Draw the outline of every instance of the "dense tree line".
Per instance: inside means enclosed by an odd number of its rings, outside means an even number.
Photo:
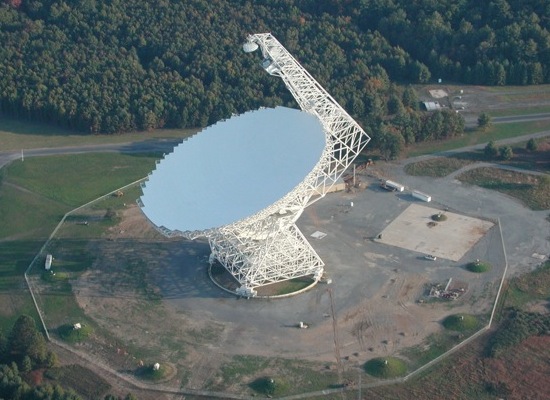
[[[491,85],[520,84],[537,84],[550,82],[550,3],[544,0],[422,0],[413,2],[405,0],[358,0],[346,2],[335,0],[323,2],[326,11],[332,8],[346,15],[350,15],[361,31],[376,30],[393,45],[403,48],[412,58],[425,64],[433,76],[468,83]],[[310,0],[311,9],[319,8],[317,2]]]
[[[30,316],[22,315],[16,321],[10,332],[6,335],[0,330],[0,399],[21,400],[81,400],[81,397],[71,390],[67,390],[58,384],[48,384],[34,385],[29,377],[32,370],[52,368],[57,364],[57,358],[54,352],[48,351],[45,339],[37,328],[34,320]],[[111,395],[107,395],[104,400],[122,400],[121,398]],[[123,400],[136,400],[135,395],[129,394]]]
[[[459,118],[441,111],[427,116],[418,113],[410,90],[395,87],[389,82],[419,83],[428,82],[432,76],[484,84],[541,83],[549,81],[549,59],[548,8],[543,1],[492,1],[488,11],[477,2],[447,0],[411,2],[400,0],[301,1],[291,0],[230,1],[220,0],[189,0],[184,2],[168,0],[115,0],[107,2],[91,0],[1,0],[0,14],[0,111],[18,117],[42,120],[90,133],[111,133],[167,127],[199,127],[260,106],[295,105],[280,80],[270,77],[258,67],[259,56],[243,54],[241,46],[248,32],[272,32],[316,78],[371,134],[384,153],[392,157],[395,149],[408,143],[452,136],[460,132]]]

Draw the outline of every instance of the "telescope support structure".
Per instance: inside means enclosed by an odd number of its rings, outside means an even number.
[[[368,135],[270,33],[249,35],[243,47],[246,52],[251,52],[259,48],[263,56],[262,67],[270,74],[281,78],[303,111],[313,114],[320,122],[326,138],[326,146],[317,164],[298,186],[278,201],[256,214],[235,223],[206,231],[180,234],[192,238],[207,236],[212,251],[209,262],[219,261],[241,286],[235,293],[250,298],[257,294],[256,288],[273,283],[300,277],[312,276],[316,282],[323,276],[324,263],[297,227],[296,222],[305,208],[324,196],[337,181],[370,140]]]

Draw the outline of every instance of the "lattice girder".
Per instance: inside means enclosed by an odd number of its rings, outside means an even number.
[[[248,35],[245,52],[259,47],[263,56],[262,67],[270,74],[282,79],[302,110],[316,116],[322,126],[326,144],[318,162],[301,183],[275,203],[249,217],[231,224],[206,230],[189,232],[173,231],[161,226],[156,228],[167,236],[182,236],[192,239],[207,236],[212,252],[210,261],[218,260],[241,286],[236,292],[248,296],[254,296],[258,287],[277,282],[310,275],[316,280],[321,278],[324,268],[323,262],[295,224],[305,208],[324,196],[337,181],[371,139],[353,119],[292,56],[270,33]]]

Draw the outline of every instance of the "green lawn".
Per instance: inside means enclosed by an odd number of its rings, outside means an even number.
[[[47,238],[65,213],[70,210],[67,206],[51,200],[39,194],[27,191],[23,188],[9,185],[9,182],[4,182],[0,187],[0,219],[2,222],[0,225],[0,239],[7,239],[11,238],[15,239],[24,238],[43,239]]]
[[[63,204],[71,208],[79,206],[107,193],[145,176],[154,168],[155,160],[162,158],[161,154],[136,155],[104,153],[83,154],[30,158],[22,162],[16,161],[8,166],[4,175],[5,180],[40,195]]]
[[[85,134],[42,123],[19,120],[0,115],[0,142],[2,151],[19,151],[23,149],[46,148],[98,144],[109,144],[142,141],[155,138],[182,138],[189,137],[200,129],[160,129],[147,132],[138,132],[114,135],[95,135]]]
[[[504,306],[520,308],[524,307],[526,303],[533,301],[543,301],[550,298],[550,261],[547,261],[533,272],[526,274],[514,277],[510,280],[507,288],[503,295]]]
[[[499,110],[492,110],[486,112],[492,117],[515,116],[543,113],[550,113],[550,106],[535,106],[537,107],[519,108],[515,109]]]
[[[0,191],[0,283],[0,303],[9,305],[0,312],[0,327],[10,327],[18,314],[36,315],[31,299],[27,292],[23,274],[64,215],[72,209],[146,176],[153,168],[159,156],[154,154],[128,155],[113,153],[91,153],[89,154],[29,158],[22,162],[17,160],[1,170]],[[83,236],[89,238],[116,221],[102,219],[88,226],[78,226],[74,223],[69,225],[64,234],[76,240],[66,241],[64,245],[73,247],[66,259],[60,258],[58,264],[65,272],[74,273],[85,268],[91,262],[87,253],[78,247],[82,245],[76,233],[87,229]],[[45,303],[48,316],[57,322],[66,317],[82,318],[82,314],[65,316],[59,315],[69,309],[79,310],[78,306],[68,307],[74,300],[67,280],[54,280],[51,285],[51,292],[44,295],[49,299]],[[114,209],[122,208],[124,203],[135,201],[140,189],[136,187],[129,189],[122,197],[105,199],[106,204]],[[37,259],[37,265],[41,265],[43,259]]]
[[[523,122],[504,124],[495,124],[485,131],[476,131],[467,132],[460,137],[455,138],[443,141],[416,144],[408,147],[405,151],[407,157],[414,157],[422,155],[451,150],[463,147],[486,143],[492,140],[495,141],[517,137],[534,133],[545,131],[550,131],[550,120],[543,120],[539,121]]]
[[[479,186],[484,188],[498,191],[521,200],[524,204],[533,210],[545,210],[550,209],[550,181],[544,177],[511,171],[487,167],[466,171],[457,178],[462,182]]]
[[[17,161],[0,170],[3,178],[0,187],[0,218],[4,223],[0,225],[0,240],[13,237],[47,238],[65,213],[98,197],[146,176],[154,167],[155,161],[161,156],[157,154],[133,155],[110,153],[89,153],[91,154],[69,155],[31,158],[24,161]],[[131,200],[113,199],[113,204]]]

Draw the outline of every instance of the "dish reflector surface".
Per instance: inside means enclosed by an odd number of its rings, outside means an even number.
[[[318,163],[325,147],[325,135],[319,120],[315,116],[302,111],[283,107],[278,107],[248,112],[211,126],[179,145],[157,165],[145,185],[141,199],[143,211],[154,224],[171,230],[194,231],[210,229],[233,223],[256,213],[273,204],[295,188]]]

